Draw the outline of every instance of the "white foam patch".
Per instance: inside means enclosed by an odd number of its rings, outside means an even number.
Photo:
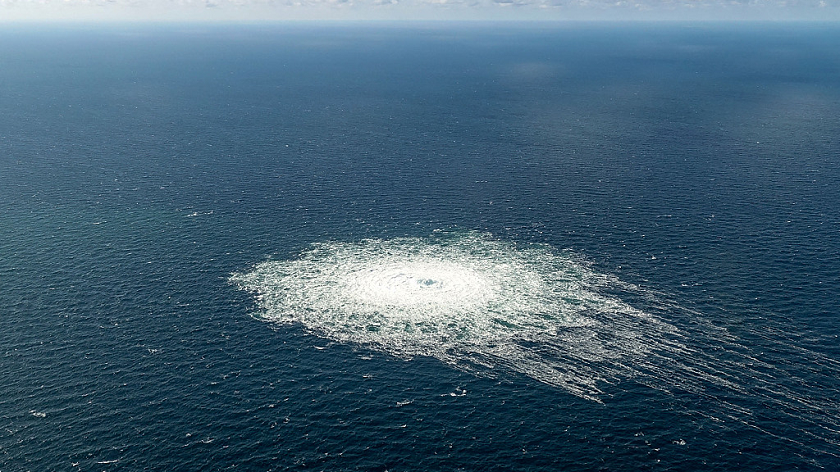
[[[689,392],[686,414],[707,419],[709,424],[742,423],[800,447],[836,458],[840,457],[840,388],[840,361],[801,347],[788,327],[767,323],[747,333],[761,341],[755,350],[698,314],[655,294],[596,271],[575,255],[543,245],[506,243],[480,233],[436,234],[428,238],[372,239],[354,243],[332,242],[314,244],[296,259],[260,263],[250,272],[232,275],[232,282],[258,295],[261,319],[282,324],[297,323],[316,335],[343,343],[352,343],[405,358],[428,355],[453,366],[486,377],[516,372],[596,402],[619,390],[613,386],[628,379],[681,398]],[[766,349],[783,357],[777,361],[767,357]],[[645,307],[644,311],[629,304],[631,300]],[[679,329],[665,319],[681,322]]]
[[[258,294],[263,319],[283,323],[300,323],[315,334],[341,342],[355,343],[400,356],[429,355],[459,367],[489,376],[498,368],[519,372],[546,383],[564,388],[577,395],[595,400],[602,391],[598,385],[618,377],[637,374],[636,363],[654,350],[681,349],[671,341],[674,328],[599,289],[617,281],[597,273],[571,255],[543,245],[519,246],[476,233],[458,234],[439,234],[431,238],[372,239],[354,243],[332,242],[315,244],[296,260],[270,261],[257,265],[252,272],[234,275],[233,280],[243,288]]]

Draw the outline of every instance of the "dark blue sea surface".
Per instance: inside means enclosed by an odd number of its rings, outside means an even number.
[[[168,470],[490,470],[731,471],[840,470],[840,29],[834,25],[597,24],[491,25],[290,25],[2,26],[0,42],[0,471]],[[395,260],[470,288],[449,298],[382,300],[378,291],[347,298],[335,281],[394,269]],[[496,309],[520,321],[532,293],[537,329],[494,318],[471,296],[497,275],[506,296],[487,289]],[[401,320],[430,315],[419,330],[393,336],[361,315]],[[236,281],[260,270],[286,278],[261,292]],[[503,275],[521,269],[539,279],[569,282],[563,293]],[[563,304],[575,315],[562,319],[542,308]],[[435,290],[439,281],[430,275],[421,282]],[[276,314],[263,296],[278,297]]]

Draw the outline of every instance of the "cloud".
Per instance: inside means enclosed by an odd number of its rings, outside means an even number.
[[[354,19],[457,19],[531,20],[594,19],[795,19],[840,20],[840,0],[0,0],[0,19],[15,20],[60,19],[173,20],[215,20]]]

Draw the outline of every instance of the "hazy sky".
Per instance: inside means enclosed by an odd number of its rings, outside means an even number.
[[[407,19],[430,20],[655,20],[667,19],[688,20],[819,20],[840,21],[840,0],[0,0],[0,21],[62,20],[73,21],[106,20],[220,21],[299,20],[327,19],[332,20],[400,20]]]

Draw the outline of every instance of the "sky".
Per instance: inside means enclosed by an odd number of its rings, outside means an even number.
[[[567,20],[679,20],[694,21],[717,20],[729,21],[758,20],[782,21],[797,20],[840,21],[840,0],[0,0],[0,23],[40,21],[205,21],[221,22],[236,21],[333,20],[492,20],[496,21]]]

